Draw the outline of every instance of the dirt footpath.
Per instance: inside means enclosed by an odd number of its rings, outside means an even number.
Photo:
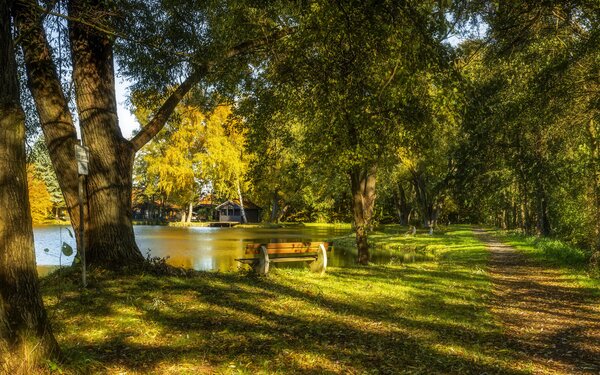
[[[495,317],[505,329],[505,335],[510,347],[516,351],[520,358],[519,367],[537,374],[600,374],[600,301],[592,299],[591,290],[577,286],[569,277],[554,269],[547,269],[527,259],[513,248],[495,241],[482,230],[476,230],[477,234],[487,245],[491,253],[489,272],[492,279],[494,296],[491,309]]]

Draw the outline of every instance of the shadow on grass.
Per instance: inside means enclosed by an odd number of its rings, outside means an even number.
[[[318,277],[299,270],[278,270],[268,279],[237,273],[201,273],[189,278],[158,277],[146,275],[118,276],[107,274],[91,275],[91,289],[82,294],[72,286],[60,300],[55,289],[47,281],[45,288],[50,312],[56,317],[53,322],[64,350],[72,361],[65,366],[65,371],[89,373],[123,371],[144,373],[227,372],[258,373],[492,373],[515,374],[526,373],[511,364],[512,354],[487,312],[486,303],[490,290],[487,278],[476,269],[486,261],[479,248],[460,244],[473,238],[462,234],[451,239],[452,246],[465,246],[453,252],[469,252],[472,256],[464,257],[448,252],[442,264],[424,263],[422,267],[375,266],[369,267],[334,268],[324,277]]]

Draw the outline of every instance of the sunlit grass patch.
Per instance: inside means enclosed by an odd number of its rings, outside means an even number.
[[[70,361],[61,368],[66,373],[126,373],[130,374],[228,373],[258,374],[319,373],[520,373],[512,365],[512,352],[505,347],[501,331],[490,317],[487,304],[490,293],[490,283],[484,270],[487,259],[485,248],[465,226],[437,234],[409,236],[385,229],[370,236],[377,252],[377,246],[388,246],[392,250],[407,247],[430,247],[435,256],[415,263],[399,263],[341,268],[331,267],[324,276],[314,275],[303,269],[275,268],[267,279],[241,273],[202,273],[186,278],[133,275],[91,274],[89,289],[83,293],[77,287],[78,278],[75,273],[59,279],[52,276],[44,281],[44,291],[58,339]]]

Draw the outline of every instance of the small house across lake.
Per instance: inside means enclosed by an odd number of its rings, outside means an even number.
[[[221,222],[242,222],[241,209],[239,200],[229,200],[216,207],[218,214],[218,220]],[[250,201],[244,199],[244,209],[248,224],[249,223],[256,223],[260,222],[260,214],[261,208],[256,205]]]

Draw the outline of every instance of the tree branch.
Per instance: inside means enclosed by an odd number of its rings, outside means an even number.
[[[224,52],[219,60],[211,60],[198,66],[194,70],[174,92],[169,96],[158,110],[154,116],[142,130],[130,140],[136,153],[147,143],[161,130],[179,103],[190,90],[194,86],[205,76],[210,72],[212,68],[220,62],[247,52],[261,46],[267,45],[292,33],[294,28],[283,28],[263,38],[243,42]]]

